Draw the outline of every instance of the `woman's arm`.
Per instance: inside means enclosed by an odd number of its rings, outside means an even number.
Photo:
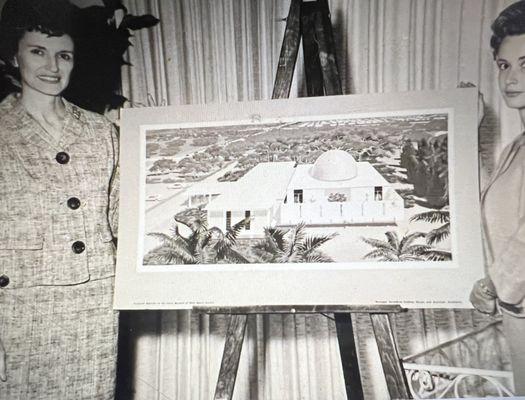
[[[506,303],[515,304],[522,302],[525,296],[525,219],[521,218],[519,226],[508,241],[504,249],[495,259],[489,267],[489,274],[496,288],[497,293],[500,300]]]
[[[499,160],[504,162],[509,158],[509,168],[519,168],[521,175],[519,181],[514,184],[509,193],[518,197],[519,208],[516,212],[516,216],[517,224],[512,224],[515,228],[506,241],[497,246],[498,250],[494,252],[492,260],[488,260],[488,272],[495,286],[498,297],[502,302],[514,305],[521,303],[525,297],[525,206],[523,205],[525,200],[525,167],[521,158],[517,155],[512,159],[507,153]],[[521,137],[508,148],[515,148],[514,153],[523,152],[525,148],[524,149]]]

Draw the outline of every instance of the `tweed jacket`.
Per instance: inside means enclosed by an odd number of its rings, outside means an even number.
[[[525,135],[521,135],[503,150],[495,170],[488,184],[483,191],[481,197],[484,240],[488,273],[495,286],[499,300],[518,307],[510,313],[525,316],[521,307],[525,306],[525,161]],[[502,306],[503,312],[507,310]]]
[[[118,153],[116,132],[111,123],[100,115],[83,110],[65,101],[66,113],[62,136],[58,144],[47,141],[44,130],[24,109],[14,95],[10,95],[0,105],[0,275],[9,278],[9,284],[3,290],[44,285],[71,285],[114,275],[114,245],[112,240],[116,232],[118,188]]]

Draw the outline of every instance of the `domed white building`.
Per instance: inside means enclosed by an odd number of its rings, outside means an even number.
[[[358,172],[357,162],[355,160],[348,152],[336,149],[327,151],[320,156],[318,158],[311,168],[310,173],[313,178],[324,181],[340,181],[352,179],[356,177]]]
[[[224,190],[206,205],[209,225],[220,227],[223,231],[246,217],[250,218],[250,226],[241,232],[241,236],[260,236],[264,234],[264,228],[270,226],[292,226],[302,222],[308,225],[391,224],[404,218],[404,201],[387,180],[368,162],[357,162],[348,152],[341,150],[329,150],[320,155],[315,163],[297,165],[291,162],[260,163],[236,182],[223,184]]]
[[[298,165],[288,185],[287,194],[281,210],[280,225],[294,225],[302,221],[311,225],[341,225],[375,223],[373,224],[394,223],[404,217],[404,202],[400,195],[393,189],[391,184],[368,162],[357,162],[348,152],[341,150],[329,150],[319,156],[315,163],[310,165]]]

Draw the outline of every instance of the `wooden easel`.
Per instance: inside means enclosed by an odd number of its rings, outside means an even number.
[[[401,360],[398,354],[388,314],[397,313],[404,310],[398,305],[372,306],[336,306],[274,306],[217,308],[196,307],[192,310],[198,313],[230,315],[230,320],[226,335],[226,340],[214,397],[214,400],[228,400],[232,399],[247,322],[248,315],[265,314],[299,314],[334,313],[347,396],[349,400],[359,400],[364,399],[352,325],[352,314],[365,313],[370,316],[389,393],[391,399],[410,399],[409,390]]]
[[[248,316],[254,314],[295,314],[334,313],[347,396],[351,400],[363,400],[363,393],[352,324],[352,313],[366,313],[370,316],[390,397],[394,399],[411,399],[405,373],[396,346],[389,317],[390,313],[397,313],[403,310],[399,305],[372,306],[330,306],[275,306],[220,308],[193,308],[197,312],[211,314],[231,314],[214,400],[232,400]],[[307,89],[308,96],[336,95],[343,93],[335,57],[335,46],[327,0],[306,1],[300,0],[292,0],[285,30],[272,98],[288,98],[291,86],[300,43],[302,36]]]

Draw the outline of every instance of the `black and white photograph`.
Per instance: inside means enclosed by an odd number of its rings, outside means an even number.
[[[499,398],[525,399],[525,206],[525,110],[525,0],[0,0],[0,400],[350,400]]]

